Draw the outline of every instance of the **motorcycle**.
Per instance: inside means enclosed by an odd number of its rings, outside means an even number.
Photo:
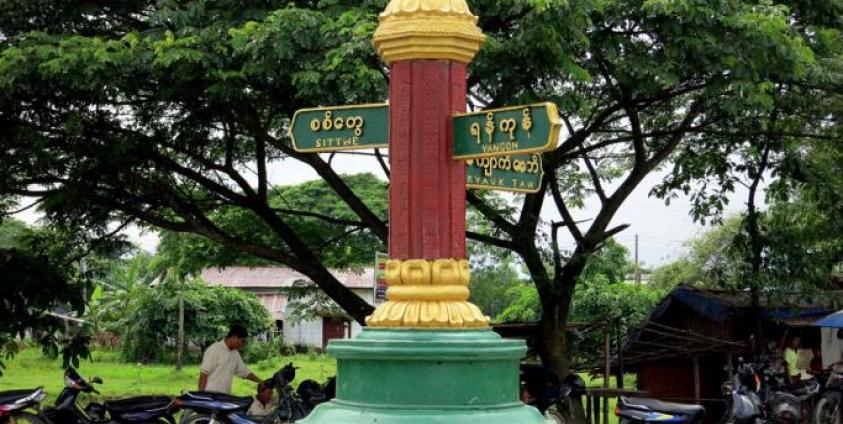
[[[759,394],[761,390],[761,379],[753,364],[746,364],[740,361],[737,371],[730,380],[726,382],[720,387],[727,400],[727,408],[724,417],[720,420],[720,424],[759,424],[765,422],[765,413],[762,400]]]
[[[821,387],[819,382],[814,378],[789,385],[785,380],[785,374],[781,367],[775,368],[770,361],[764,361],[757,363],[744,363],[741,359],[738,371],[732,382],[733,389],[729,389],[725,383],[725,392],[730,398],[727,423],[750,423],[748,422],[768,421],[784,424],[793,424],[806,421],[811,412],[813,398],[819,394]]]
[[[618,416],[620,424],[640,424],[657,422],[662,423],[671,423],[696,424],[701,422],[705,414],[705,408],[699,405],[695,405],[660,401],[659,400],[639,397],[633,397],[619,396],[617,402],[614,415]]]
[[[308,415],[316,405],[333,399],[335,391],[335,381],[332,377],[323,386],[312,380],[304,380],[295,392],[290,385],[296,375],[296,368],[290,363],[277,372],[266,383],[278,393],[279,402],[265,417],[248,417],[247,412],[254,399],[250,397],[239,397],[217,392],[187,392],[176,399],[176,403],[179,408],[189,411],[182,415],[183,419],[179,424],[200,424],[219,423],[242,424],[268,424],[280,422],[291,423],[302,419]]]
[[[840,424],[841,415],[840,411],[841,403],[843,403],[843,363],[836,363],[831,366],[822,392],[815,404],[812,418],[813,424]]]
[[[541,365],[533,364],[521,364],[520,372],[521,399],[526,404],[534,407],[552,422],[559,424],[565,424],[571,415],[570,401],[586,394],[586,384],[579,375],[573,373],[568,375],[561,383],[556,374]]]
[[[56,399],[54,406],[45,410],[42,415],[49,423],[57,424],[175,424],[172,414],[174,410],[172,397],[164,396],[142,396],[119,400],[111,400],[101,403],[92,402],[83,408],[77,403],[78,397],[81,393],[90,393],[99,394],[92,384],[103,384],[102,378],[96,377],[91,378],[89,382],[82,378],[74,368],[68,368],[65,373],[65,387]]]
[[[820,383],[814,378],[793,383],[788,383],[783,367],[775,368],[768,362],[761,366],[761,372],[763,380],[762,389],[762,398],[766,407],[768,419],[777,423],[790,424],[800,423],[809,420],[813,408],[813,399],[819,395],[821,388]]]
[[[29,390],[17,390],[0,392],[0,423],[5,424],[9,423],[16,424],[30,423],[31,424],[44,424],[44,420],[39,415],[39,408],[46,395],[41,387]]]

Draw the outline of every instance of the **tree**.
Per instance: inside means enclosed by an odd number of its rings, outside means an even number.
[[[308,164],[355,215],[343,222],[385,242],[388,225],[331,167],[331,157],[294,152],[285,134],[293,111],[303,106],[378,101],[386,97],[386,71],[369,43],[384,1],[279,2],[222,0],[178,2],[130,1],[114,7],[68,2],[34,9],[29,5],[9,9],[0,19],[0,123],[3,127],[0,187],[1,194],[38,197],[50,219],[98,228],[110,222],[138,222],[179,233],[193,233],[233,250],[294,268],[312,280],[356,320],[361,321],[372,309],[338,282],[325,267],[323,254],[307,244],[289,222],[304,217],[330,224],[335,218],[299,209],[278,208],[270,203],[269,167],[283,158]],[[467,199],[489,223],[489,233],[468,232],[469,237],[514,252],[524,261],[541,301],[541,355],[560,375],[568,372],[565,331],[577,280],[589,261],[606,240],[627,227],[610,225],[617,211],[643,179],[687,146],[718,141],[734,120],[752,121],[743,111],[769,108],[771,89],[798,87],[806,98],[830,98],[812,83],[830,84],[837,53],[840,6],[833,2],[786,2],[622,0],[478,0],[470,3],[489,39],[469,73],[472,105],[482,107],[550,99],[558,103],[569,134],[556,151],[543,155],[546,178],[539,193],[520,198],[515,206],[502,208],[473,192]],[[279,243],[248,239],[216,222],[216,213],[224,209],[249,216]],[[585,228],[572,217],[586,195],[598,196],[602,206]],[[567,229],[577,244],[568,255],[545,242],[544,233],[556,240],[558,229]],[[544,223],[539,216],[548,195],[564,220]],[[758,134],[766,130],[740,124],[740,130]]]
[[[115,333],[125,340],[131,326],[131,317],[126,314],[126,305],[132,305],[137,302],[147,289],[155,282],[161,280],[162,273],[154,268],[153,256],[144,252],[135,252],[134,256],[126,259],[118,259],[111,262],[102,276],[95,281],[95,290],[88,303],[85,316],[93,323],[95,333],[108,332]]]
[[[31,228],[19,221],[5,218],[0,224],[0,272],[3,276],[3,284],[0,290],[0,354],[7,359],[14,356],[18,349],[17,337],[22,338],[28,334],[40,344],[45,354],[55,356],[61,353],[65,365],[78,365],[79,359],[89,358],[87,329],[82,327],[68,333],[63,321],[53,314],[58,311],[81,316],[85,307],[85,294],[99,270],[95,255],[114,255],[116,250],[122,249],[122,244],[90,244],[84,235],[55,228]],[[0,359],[0,376],[5,365]]]
[[[178,322],[172,318],[177,316],[179,292],[184,289],[185,324],[185,336],[188,343],[203,348],[225,336],[231,324],[241,324],[253,335],[268,331],[271,326],[269,315],[254,295],[233,288],[219,287],[208,287],[200,280],[190,279],[184,282],[184,288],[178,283],[170,281],[154,288],[147,288],[127,313],[131,322],[130,330],[123,346],[124,357],[131,361],[161,361],[167,352],[166,347],[175,345],[172,335],[177,333]]]

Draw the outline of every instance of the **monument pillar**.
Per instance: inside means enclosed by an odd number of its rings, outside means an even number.
[[[537,410],[519,401],[519,361],[526,352],[524,341],[502,339],[490,329],[489,318],[468,301],[470,275],[465,249],[465,217],[466,163],[453,159],[453,114],[466,111],[466,69],[485,39],[465,0],[391,0],[380,18],[380,24],[374,36],[375,48],[390,67],[389,136],[391,177],[389,197],[389,257],[385,272],[388,299],[367,320],[367,326],[354,340],[332,340],[327,351],[337,358],[337,397],[318,407],[302,422],[308,424],[392,424],[439,423],[529,424],[545,422]]]

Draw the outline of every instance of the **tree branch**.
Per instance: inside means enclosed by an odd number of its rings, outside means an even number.
[[[567,207],[558,185],[558,182],[554,175],[550,175],[549,182],[552,196],[559,212],[563,219],[563,223],[569,230],[572,236],[578,244],[584,243],[584,237]]]

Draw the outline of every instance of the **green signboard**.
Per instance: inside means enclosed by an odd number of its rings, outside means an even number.
[[[467,187],[471,189],[484,189],[530,193],[539,191],[544,174],[540,154],[514,155],[467,160]]]
[[[388,147],[389,133],[389,110],[387,104],[371,104],[367,105],[342,106],[298,110],[295,114],[289,132],[293,142],[294,149],[299,152],[329,152],[361,149],[384,148]]]
[[[561,129],[561,123],[556,106],[552,102],[533,105],[510,107],[467,114],[457,114],[453,120],[454,142],[454,159],[474,159],[486,157],[543,152],[553,150],[557,145]]]

